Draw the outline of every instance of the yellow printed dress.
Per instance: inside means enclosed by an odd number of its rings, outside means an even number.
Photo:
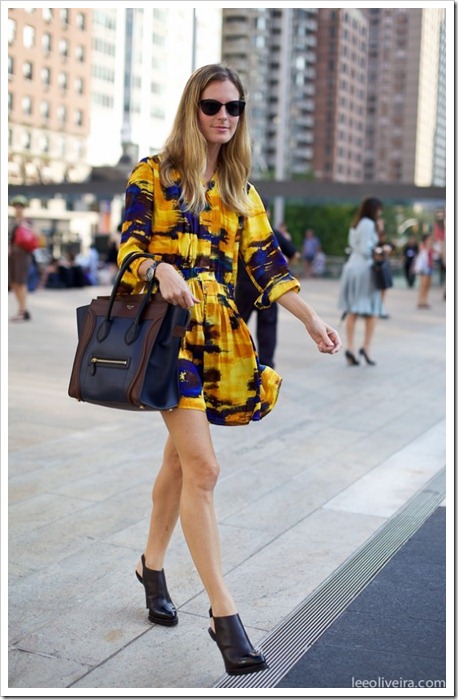
[[[253,186],[248,185],[253,214],[248,217],[240,217],[224,206],[219,191],[217,174],[207,190],[207,207],[199,216],[186,211],[180,200],[179,174],[173,186],[164,188],[159,181],[160,156],[142,159],[133,169],[127,185],[124,218],[118,259],[120,263],[130,252],[142,250],[153,254],[156,260],[172,264],[188,283],[193,294],[200,302],[191,308],[191,320],[181,346],[178,359],[180,408],[205,410],[209,423],[221,425],[241,425],[261,419],[272,409],[277,399],[282,378],[271,368],[260,365],[249,329],[239,314],[234,299],[234,290],[239,255],[243,259],[252,280],[260,292],[255,306],[266,308],[288,290],[299,291],[299,283],[289,272],[287,262],[276,241],[259,195]],[[125,292],[139,293],[144,284],[136,274],[142,258],[132,263],[123,279]]]

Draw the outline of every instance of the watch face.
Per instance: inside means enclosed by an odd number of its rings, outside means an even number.
[[[153,279],[156,266],[156,265],[154,262],[148,269],[146,273],[146,280],[149,282]]]

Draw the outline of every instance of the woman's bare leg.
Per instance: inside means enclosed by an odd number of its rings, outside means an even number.
[[[209,597],[214,616],[224,616],[236,614],[237,608],[223,578],[219,535],[214,506],[213,494],[219,473],[219,467],[214,450],[206,414],[202,411],[177,408],[170,412],[163,412],[163,417],[180,460],[182,472],[180,511],[181,524],[192,558]]]
[[[353,313],[348,313],[346,317],[346,323],[345,327],[346,335],[346,342],[347,350],[354,353],[354,336],[355,326],[357,315]]]
[[[431,281],[431,276],[423,274],[420,277],[420,283],[418,297],[418,306],[426,306],[428,303],[428,297]]]
[[[28,290],[27,285],[13,283],[12,288],[17,300],[18,306],[18,313],[20,314],[24,313],[27,309],[27,298]]]
[[[172,440],[169,435],[164,449],[163,462],[154,484],[152,494],[153,509],[151,513],[149,529],[146,546],[144,550],[146,568],[160,571],[163,567],[165,554],[179,516],[182,480],[181,466],[180,461]],[[138,562],[137,569],[138,573],[142,575],[142,563]]]

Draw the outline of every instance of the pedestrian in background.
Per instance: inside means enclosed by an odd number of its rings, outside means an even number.
[[[312,268],[312,273],[314,277],[324,277],[326,270],[326,255],[322,249],[321,244],[318,248],[313,261]]]
[[[429,293],[430,289],[434,263],[433,238],[431,232],[423,235],[420,245],[419,252],[415,260],[415,272],[419,277],[419,285],[417,305],[419,309],[429,309]]]
[[[408,287],[411,288],[414,286],[416,277],[414,266],[414,262],[419,250],[418,244],[416,240],[415,236],[411,235],[403,248],[403,266],[405,279]]]
[[[377,250],[381,248],[382,252],[384,268],[383,281],[383,286],[379,287],[381,294],[382,312],[379,318],[388,319],[389,315],[386,310],[385,306],[387,290],[393,287],[393,281],[390,261],[390,257],[395,249],[395,245],[392,241],[388,239],[384,226],[383,219],[380,217],[377,221],[377,226],[379,238],[377,248]]]
[[[302,251],[302,255],[305,277],[311,276],[313,272],[313,263],[317,252],[321,244],[319,239],[311,228],[305,230]]]
[[[127,184],[125,212],[118,260],[120,264],[131,252],[148,251],[155,259],[134,260],[124,280],[124,290],[136,294],[148,280],[158,283],[161,294],[169,302],[191,310],[191,320],[181,345],[178,362],[180,400],[177,408],[161,413],[168,431],[162,465],[153,487],[153,504],[146,546],[135,571],[144,588],[150,621],[168,626],[178,623],[177,611],[169,593],[163,569],[165,554],[179,517],[192,558],[211,602],[209,635],[218,645],[228,674],[238,675],[264,670],[268,665],[262,652],[254,649],[246,633],[222,572],[221,549],[213,496],[220,469],[210,433],[210,424],[233,426],[260,420],[274,408],[282,379],[272,368],[260,365],[250,334],[235,305],[234,290],[239,254],[259,289],[258,306],[266,307],[276,300],[299,319],[322,353],[334,354],[341,348],[338,333],[322,321],[298,293],[300,284],[291,274],[272,231],[265,209],[255,188],[249,182],[251,147],[245,110],[245,91],[237,73],[222,65],[206,65],[193,72],[184,89],[172,129],[161,154],[144,158],[135,166]]]
[[[11,203],[15,210],[15,214],[9,226],[8,235],[8,286],[13,292],[16,298],[18,307],[16,314],[11,317],[11,321],[16,322],[27,321],[31,319],[31,315],[27,307],[29,275],[32,263],[32,253],[25,250],[16,244],[15,239],[15,235],[18,228],[21,224],[25,224],[31,227],[32,223],[25,215],[25,210],[28,203],[26,197],[19,195],[13,199]]]
[[[364,322],[364,338],[363,343],[359,350],[359,355],[370,365],[376,365],[371,358],[371,347],[377,318],[382,314],[381,292],[375,286],[373,270],[373,252],[379,241],[379,227],[377,222],[382,216],[382,204],[380,200],[374,197],[367,197],[362,201],[350,228],[348,241],[350,250],[350,255],[343,267],[340,282],[338,308],[342,310],[342,317],[345,321],[346,341],[346,347],[345,356],[349,365],[360,365],[355,353],[355,326],[358,318],[362,318]]]

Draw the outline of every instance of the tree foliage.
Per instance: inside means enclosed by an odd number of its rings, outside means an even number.
[[[360,203],[308,204],[287,200],[285,204],[284,217],[287,228],[290,233],[297,248],[301,249],[306,229],[311,228],[320,240],[325,254],[333,256],[344,256],[348,241],[349,228]],[[430,211],[425,211],[420,215],[414,212],[411,206],[385,205],[383,211],[384,225],[387,237],[397,245],[401,245],[404,241],[399,239],[397,234],[399,221],[415,216],[419,222],[417,227],[413,227],[409,232],[420,238],[421,231],[431,230],[434,214]]]

